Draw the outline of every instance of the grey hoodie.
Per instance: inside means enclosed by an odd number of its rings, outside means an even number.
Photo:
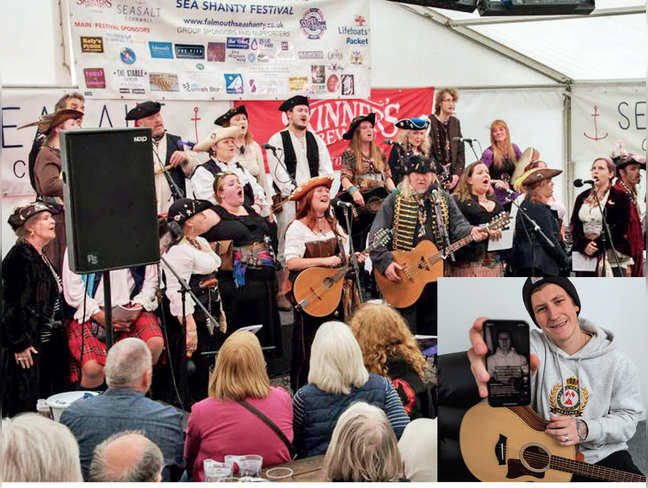
[[[570,415],[585,421],[589,431],[586,440],[578,446],[588,463],[595,463],[614,452],[627,449],[626,441],[634,435],[638,421],[644,417],[637,370],[626,355],[617,350],[612,332],[596,326],[586,319],[579,319],[579,326],[594,336],[581,350],[570,356],[551,342],[545,334],[538,330],[533,330],[530,339],[531,351],[540,358],[540,367],[532,379],[532,407],[547,421],[551,415]]]

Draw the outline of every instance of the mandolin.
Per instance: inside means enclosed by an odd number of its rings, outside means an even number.
[[[383,274],[374,269],[374,275],[379,289],[387,302],[397,308],[405,308],[416,302],[420,296],[426,284],[435,281],[444,274],[444,260],[452,253],[473,241],[472,236],[468,235],[440,251],[430,240],[422,240],[412,251],[393,251],[394,261],[403,268],[397,272],[402,280],[396,283],[390,280]],[[509,213],[503,212],[496,216],[486,225],[481,227],[488,231],[494,231],[504,228],[511,219]]]
[[[585,463],[582,454],[577,452],[575,446],[561,446],[557,440],[544,432],[547,422],[529,407],[492,407],[485,401],[470,408],[463,418],[460,429],[460,448],[465,464],[474,476],[484,482],[517,481],[569,482],[574,474],[602,480],[620,482],[646,482],[646,476],[601,466]]]
[[[331,314],[337,307],[340,302],[344,278],[352,265],[347,265],[336,268],[314,267],[303,270],[297,277],[293,286],[293,293],[297,306],[310,315],[317,317],[321,317]],[[375,235],[371,244],[361,253],[368,253],[378,247],[386,245],[391,237],[393,229],[380,229]]]

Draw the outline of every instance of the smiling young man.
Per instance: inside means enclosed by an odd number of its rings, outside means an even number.
[[[617,349],[613,333],[579,317],[581,304],[577,291],[569,278],[527,278],[522,293],[525,306],[534,322],[542,331],[533,330],[530,335],[532,378],[532,396],[531,407],[548,422],[545,432],[563,446],[577,445],[586,462],[634,473],[641,473],[634,463],[628,451],[627,441],[633,437],[638,422],[644,416],[637,370],[628,357]],[[487,349],[482,337],[482,327],[485,319],[479,318],[470,330],[471,348],[468,354],[481,397],[487,397],[486,383],[489,377],[483,359]],[[594,481],[575,474],[571,481]]]

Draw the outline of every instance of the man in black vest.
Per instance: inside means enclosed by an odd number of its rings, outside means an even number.
[[[155,185],[158,215],[166,215],[170,206],[175,200],[186,196],[186,188],[185,179],[190,177],[199,162],[193,153],[185,152],[185,145],[179,136],[167,133],[160,112],[162,104],[158,102],[146,101],[137,105],[126,114],[126,121],[135,120],[135,127],[151,128],[153,140],[153,162],[155,173]]]

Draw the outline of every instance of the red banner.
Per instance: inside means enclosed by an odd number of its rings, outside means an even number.
[[[365,115],[372,112],[376,112],[376,140],[380,147],[388,154],[388,146],[382,143],[385,138],[393,138],[399,130],[394,125],[399,119],[432,114],[434,87],[399,89],[372,89],[370,99],[310,100],[310,126],[327,144],[335,169],[339,169],[340,157],[350,143],[342,138],[354,117]],[[235,102],[235,106],[245,104],[250,123],[250,129],[256,141],[260,144],[266,143],[274,133],[283,129],[287,123],[285,115],[277,110],[282,101],[246,101],[244,102]]]

